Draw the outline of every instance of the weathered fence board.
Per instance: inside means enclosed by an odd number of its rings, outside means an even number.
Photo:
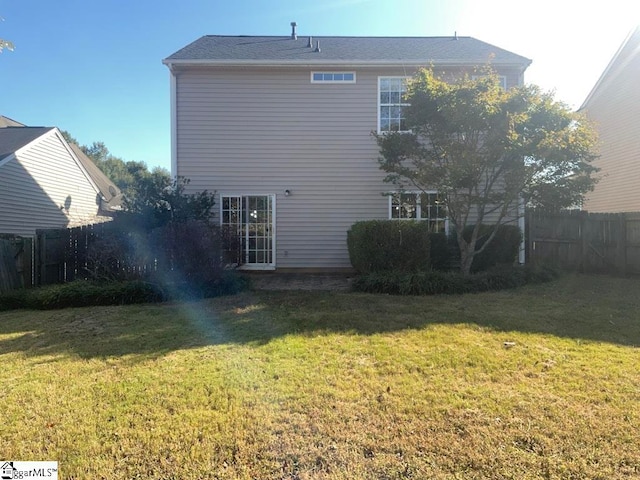
[[[114,231],[110,223],[100,223],[100,224],[81,226],[68,229],[60,229],[38,230],[36,234],[37,241],[36,248],[36,260],[38,267],[37,284],[42,285],[57,283],[69,282],[79,278],[87,278],[87,258],[92,241]]]
[[[96,262],[107,263],[120,272],[133,278],[138,278],[156,270],[158,260],[152,255],[143,255],[149,233],[142,230],[131,231],[110,223],[102,223],[66,229],[37,230],[36,262],[38,266],[37,285],[68,282],[78,279],[87,279],[94,278],[94,269]],[[114,243],[125,241],[137,253],[122,259],[124,253],[116,248]]]
[[[27,287],[33,285],[33,266],[32,262],[33,254],[33,244],[32,239],[12,236],[8,236],[4,238],[0,238],[0,293],[12,289]]]
[[[564,269],[592,273],[640,274],[640,213],[627,213],[609,214],[578,212],[548,213],[529,211],[527,215],[527,262],[532,263],[549,263]]]

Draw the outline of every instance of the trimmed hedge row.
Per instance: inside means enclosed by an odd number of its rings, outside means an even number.
[[[430,244],[429,227],[426,222],[408,221],[373,221],[356,222],[347,233],[347,241],[351,263],[358,273],[368,273],[388,271],[415,272],[429,269],[431,264],[430,257]]]
[[[185,285],[165,285],[137,280],[133,281],[98,283],[80,280],[64,284],[51,285],[33,289],[22,289],[6,292],[0,295],[0,310],[23,309],[30,309],[43,310],[77,307],[152,303],[165,301],[212,297],[221,295],[238,293],[247,287],[247,279],[231,273],[222,277],[216,282],[204,288],[194,289]]]
[[[410,273],[392,272],[385,272],[373,273],[356,277],[353,282],[352,287],[354,291],[369,293],[379,293],[397,295],[461,294],[466,293],[474,293],[520,287],[527,284],[540,283],[552,280],[559,276],[557,271],[549,267],[519,266],[500,266],[485,272],[464,276],[456,272],[443,272],[435,271]]]
[[[430,233],[428,223],[418,221],[374,220],[370,221],[355,222],[347,234],[347,241],[351,263],[355,270],[361,274],[384,272],[418,272],[432,270],[447,271],[460,262],[459,251],[455,235],[448,236],[443,233]],[[485,271],[497,265],[513,263],[517,257],[522,237],[519,227],[511,225],[501,225],[492,241],[485,250],[475,256],[471,272]],[[495,227],[491,225],[481,225],[476,248],[481,248]],[[466,240],[470,240],[474,225],[465,228],[463,234]]]

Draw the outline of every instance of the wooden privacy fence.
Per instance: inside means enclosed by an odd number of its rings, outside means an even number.
[[[68,282],[78,279],[86,279],[90,277],[88,267],[92,261],[91,255],[95,257],[98,253],[97,249],[109,249],[109,244],[103,244],[96,248],[96,241],[104,239],[118,237],[134,241],[127,231],[111,222],[64,229],[37,230],[36,235],[36,246],[35,250],[36,268],[36,285],[42,285]],[[155,269],[155,258],[150,258],[146,264],[140,259],[136,259],[139,263],[131,262],[131,258],[117,258],[113,260],[116,264],[116,268],[132,273],[141,273]]]
[[[6,235],[8,236],[0,236],[0,293],[13,289],[27,287],[33,285],[33,239],[27,238]]]
[[[548,263],[563,269],[588,273],[640,274],[640,213],[623,213],[613,214],[591,213],[578,211],[553,214],[533,211],[528,211],[526,217],[527,263]]]

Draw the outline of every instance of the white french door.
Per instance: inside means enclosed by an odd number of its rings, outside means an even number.
[[[248,269],[266,269],[275,268],[275,195],[221,195],[221,224],[230,241],[227,253],[229,261]]]

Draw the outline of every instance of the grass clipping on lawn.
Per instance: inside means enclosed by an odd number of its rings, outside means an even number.
[[[58,460],[60,478],[265,479],[466,478],[488,479],[589,478],[614,479],[640,476],[640,350],[640,281],[591,276],[571,276],[552,283],[510,291],[462,296],[406,297],[344,293],[300,292],[262,292],[181,304],[88,308],[48,312],[18,311],[0,313],[0,379],[5,391],[0,406],[0,454],[4,460]]]

